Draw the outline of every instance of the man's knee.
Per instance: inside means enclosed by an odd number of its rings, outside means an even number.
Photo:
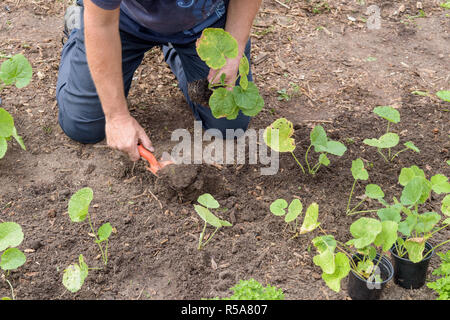
[[[77,112],[78,108],[71,108],[69,113],[65,105],[62,107],[61,97],[59,97],[58,102],[59,109],[58,120],[60,126],[65,134],[70,138],[78,142],[89,144],[100,142],[105,138],[105,125],[104,116],[96,119],[91,119],[83,118],[83,115],[79,112]]]

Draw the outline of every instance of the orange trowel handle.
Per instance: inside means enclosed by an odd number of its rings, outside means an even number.
[[[150,171],[154,174],[156,175],[156,172],[161,169],[161,167],[155,156],[148,150],[146,148],[139,144],[138,147],[139,152],[142,158],[143,158],[148,161],[150,166],[148,169]]]

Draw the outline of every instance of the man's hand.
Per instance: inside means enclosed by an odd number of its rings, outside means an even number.
[[[144,130],[132,116],[128,114],[124,114],[110,118],[106,120],[105,130],[107,143],[110,147],[121,151],[127,154],[133,162],[140,159],[139,151],[137,147],[138,143],[142,144],[147,149],[153,152],[154,150],[151,142]]]
[[[243,55],[239,53],[236,58],[232,59],[227,59],[227,63],[222,69],[218,70],[211,69],[207,78],[211,84],[220,83],[221,74],[225,74],[225,82],[229,87],[226,88],[231,91],[235,84],[239,68],[239,64],[241,59]]]

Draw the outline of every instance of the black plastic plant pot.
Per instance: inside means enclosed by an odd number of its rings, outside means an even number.
[[[404,257],[400,257],[397,253],[395,244],[390,250],[393,258],[394,274],[394,283],[406,289],[416,289],[420,288],[425,284],[427,272],[429,264],[431,258],[434,253],[433,247],[426,241],[424,253],[425,258],[421,261],[417,263],[414,263],[408,259],[406,254]]]
[[[352,300],[379,300],[381,295],[382,291],[388,282],[392,279],[394,272],[393,265],[384,255],[379,262],[380,256],[378,253],[373,262],[376,266],[378,261],[378,270],[375,274],[380,275],[382,282],[375,283],[374,277],[367,279],[363,278],[357,274],[352,270],[349,275],[348,286],[348,293]],[[359,260],[363,257],[359,255],[353,255],[353,261],[357,264]]]

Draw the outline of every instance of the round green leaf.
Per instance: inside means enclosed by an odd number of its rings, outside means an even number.
[[[450,193],[450,184],[447,177],[441,174],[437,174],[430,178],[430,180],[432,185],[432,189],[435,193],[439,194],[446,193]]]
[[[415,215],[410,215],[404,220],[399,223],[398,230],[400,232],[407,237],[409,237],[414,229],[417,223],[417,215],[413,214]]]
[[[415,177],[410,181],[409,181],[407,185],[404,187],[400,200],[403,205],[412,205],[418,203],[422,195],[422,193],[424,189],[424,180],[426,179],[419,177]]]
[[[0,252],[10,247],[15,247],[21,244],[24,238],[24,233],[23,235],[22,229],[20,225],[14,222],[5,222],[0,224]]]
[[[367,171],[364,167],[364,165],[363,161],[359,158],[357,159],[352,161],[352,165],[351,170],[353,176],[355,180],[367,180],[369,176]]]
[[[14,127],[14,120],[12,116],[5,109],[1,108],[0,109],[0,137],[6,138],[10,137],[13,133]]]
[[[418,167],[414,165],[408,168],[402,168],[399,177],[399,182],[402,186],[406,186],[414,177],[421,177],[425,179],[425,174],[423,170]]]
[[[401,216],[400,211],[402,211],[398,208],[393,207],[389,207],[387,208],[383,208],[378,210],[377,213],[378,216],[382,222],[385,221],[392,221],[398,223],[401,221]]]
[[[304,234],[312,231],[318,227],[321,224],[317,222],[318,218],[319,207],[317,203],[312,203],[307,209],[303,223],[300,229],[300,234]]]
[[[328,158],[325,153],[321,153],[323,154],[320,154],[319,159],[319,163],[323,165],[328,166],[330,164],[330,160]]]
[[[264,136],[264,140],[267,145],[272,149],[278,152],[290,152],[294,151],[296,146],[295,141],[291,136],[294,134],[293,123],[284,118],[278,119],[265,129]]]
[[[322,278],[325,282],[329,288],[336,292],[340,291],[341,284],[341,280],[347,276],[351,269],[350,266],[350,262],[346,255],[342,252],[338,252],[335,256],[335,269],[332,274],[324,273],[322,274]]]
[[[207,193],[204,194],[198,197],[197,201],[204,206],[211,209],[216,209],[220,207],[220,205],[211,194]]]
[[[355,246],[355,248],[360,249],[364,248],[369,245],[374,241],[376,237],[382,230],[382,225],[380,221],[375,219],[371,218],[362,217],[353,223],[350,227],[350,232],[354,238],[348,241],[347,244]]]
[[[282,216],[285,214],[285,210],[288,206],[288,204],[286,200],[282,199],[276,199],[270,206],[270,210],[274,215],[278,216]]]
[[[416,232],[421,233],[425,233],[431,231],[436,224],[441,220],[441,216],[438,213],[434,212],[429,212],[418,215],[417,219],[417,223],[415,227]]]
[[[301,201],[298,199],[294,199],[290,204],[288,208],[288,212],[285,217],[285,222],[288,223],[292,222],[293,221],[299,216],[302,211],[303,207]]]
[[[403,144],[407,147],[407,148],[412,150],[418,153],[420,153],[420,150],[416,147],[412,141],[409,141]]]
[[[440,91],[436,93],[436,97],[437,96],[444,101],[449,102],[450,102],[450,91],[444,90],[442,91]]]
[[[404,242],[404,246],[406,249],[408,253],[408,257],[413,263],[417,263],[423,260],[423,252],[425,248],[425,244],[426,242],[425,238],[409,238]]]
[[[442,213],[447,216],[450,216],[450,195],[446,195],[443,200],[442,202],[441,209]]]
[[[368,184],[366,187],[365,191],[365,195],[373,199],[380,199],[384,198],[385,195],[381,188],[378,185],[374,184]]]
[[[21,54],[18,54],[7,60],[1,65],[0,72],[0,79],[7,85],[15,84],[16,88],[22,88],[28,85],[31,80],[32,76],[32,67],[28,60]]]
[[[373,112],[384,119],[393,123],[397,123],[400,122],[400,114],[397,110],[392,107],[388,106],[379,106],[375,108],[374,108]]]
[[[73,195],[69,201],[68,212],[69,210],[69,216],[72,222],[80,222],[84,221],[87,216],[90,203],[93,199],[93,190],[88,187],[79,190]]]
[[[0,267],[4,270],[14,270],[21,266],[26,262],[26,258],[25,256],[19,249],[15,248],[10,248],[6,250],[5,250],[1,257],[0,262]]]
[[[347,149],[344,144],[341,143],[337,141],[329,140],[327,142],[325,147],[318,145],[315,149],[316,152],[326,152],[337,156],[341,156],[345,153]]]
[[[74,293],[80,290],[84,282],[85,278],[84,273],[81,269],[79,265],[75,264],[68,266],[64,271],[63,278],[63,284],[66,289],[73,293]]]
[[[228,116],[232,114],[236,110],[237,106],[234,99],[232,92],[222,87],[214,90],[214,91],[210,97],[209,102],[210,107],[212,113],[215,118],[220,118]]]
[[[222,227],[222,223],[220,219],[218,218],[213,214],[206,208],[202,206],[197,205],[193,205],[195,210],[198,214],[204,221],[217,228],[218,228]]]
[[[2,159],[5,155],[8,147],[6,139],[4,137],[0,137],[0,159]]]
[[[245,89],[239,86],[234,86],[232,93],[236,104],[240,109],[245,110],[253,110],[259,102],[260,95],[259,94],[259,90],[253,82],[249,82],[247,89]]]
[[[197,40],[196,49],[199,56],[210,68],[217,70],[222,68],[226,63],[226,58],[235,58],[238,54],[238,42],[227,32],[220,28],[205,28],[201,37]]]
[[[329,235],[324,235],[326,236],[321,236],[317,237],[312,240],[313,245],[315,246],[319,253],[320,254],[313,257],[313,263],[320,267],[324,273],[332,274],[335,272],[335,268],[334,251],[337,245],[335,240],[333,236]]]
[[[97,230],[99,241],[101,242],[107,240],[110,236],[112,232],[112,227],[110,223],[109,222],[104,224]]]
[[[396,241],[398,237],[397,233],[398,227],[398,223],[397,223],[393,221],[383,221],[381,222],[382,226],[382,231],[377,235],[375,240],[374,241],[375,246],[381,246],[383,253],[387,251],[393,246]]]
[[[328,140],[326,133],[323,127],[319,125],[316,125],[313,129],[310,134],[311,145],[312,145],[316,147],[321,146],[325,148],[327,144]],[[318,152],[317,149],[316,152]]]

